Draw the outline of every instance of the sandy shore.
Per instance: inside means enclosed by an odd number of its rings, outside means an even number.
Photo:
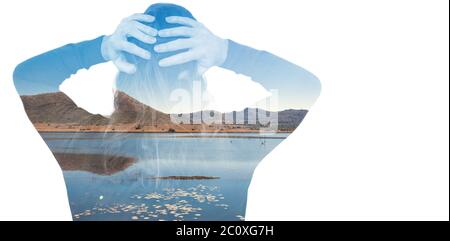
[[[44,133],[49,132],[78,132],[95,133],[99,132],[102,133],[106,132],[117,133],[272,133],[275,131],[248,127],[240,125],[222,125],[218,126],[210,125],[211,126],[203,125],[168,125],[148,126],[138,127],[129,124],[110,126],[83,126],[67,124],[52,124],[38,123],[33,125],[40,132]],[[294,130],[277,130],[276,133],[290,133]]]

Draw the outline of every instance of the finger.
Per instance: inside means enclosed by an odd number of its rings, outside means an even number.
[[[131,43],[126,41],[122,41],[118,44],[117,48],[122,51],[132,54],[147,60],[151,58],[151,53],[146,50],[137,46],[137,45]]]
[[[154,16],[146,14],[139,13],[135,13],[137,14],[134,14],[129,17],[128,16],[128,20],[133,21],[138,21],[148,23],[154,22],[155,18]]]
[[[137,29],[132,29],[134,30],[130,30],[127,35],[131,37],[133,37],[140,41],[144,43],[151,44],[157,43],[156,42],[156,38],[155,38],[151,36],[147,35],[139,30]]]
[[[178,39],[167,43],[156,45],[154,48],[155,51],[159,53],[163,53],[168,52],[180,50],[191,48],[194,46],[193,41],[190,39]]]
[[[129,74],[134,74],[136,71],[136,67],[132,64],[128,63],[123,56],[122,56],[112,61],[119,70],[120,71]]]
[[[162,67],[169,67],[175,65],[183,64],[188,62],[196,60],[199,58],[199,54],[196,52],[192,51],[188,51],[186,52],[180,53],[161,60],[160,62],[159,60],[159,65]]]
[[[194,33],[195,32],[193,28],[189,27],[177,27],[175,28],[164,29],[157,32],[160,37],[192,37]]]
[[[166,22],[175,24],[188,25],[186,26],[196,27],[200,26],[200,23],[190,18],[177,16],[169,16],[171,17],[166,17]]]
[[[158,35],[158,31],[155,29],[151,27],[146,25],[139,22],[133,21],[133,26],[137,29],[148,35],[152,36],[156,36]]]

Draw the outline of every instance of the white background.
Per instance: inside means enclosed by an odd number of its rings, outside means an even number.
[[[236,0],[218,1],[190,0],[181,2],[202,22],[220,36],[272,52],[308,69],[321,79],[323,86],[322,95],[300,128],[270,154],[258,167],[251,185],[246,218],[253,220],[449,220],[448,104],[449,70],[448,0],[399,0],[395,1],[375,0],[248,1]],[[0,1],[0,204],[0,219],[27,220],[71,220],[62,172],[47,147],[28,120],[11,81],[12,71],[16,65],[27,58],[67,43],[76,42],[112,32],[121,18],[136,12],[143,12],[152,1],[136,0],[130,1],[54,0],[28,1]]]

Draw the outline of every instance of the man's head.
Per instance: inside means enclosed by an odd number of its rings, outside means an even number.
[[[190,18],[195,20],[192,14],[186,9],[180,6],[173,4],[158,3],[150,6],[144,13],[155,17],[154,22],[150,23],[143,23],[157,30],[158,30],[178,27],[182,25],[177,24],[167,23],[165,18],[172,16],[178,16]],[[139,41],[134,38],[129,38],[129,42],[133,43],[151,52],[152,56],[152,62],[157,62],[162,59],[170,56],[180,52],[162,53],[158,53],[154,51],[154,45],[165,43],[178,39],[179,38],[164,38],[157,36],[157,42],[153,45],[146,44]],[[128,54],[127,59],[134,63],[138,64],[148,62],[135,56],[129,55]]]
[[[171,91],[175,89],[185,89],[189,92],[192,88],[192,81],[198,77],[195,62],[191,62],[184,64],[168,67],[159,67],[160,60],[184,51],[184,50],[165,53],[158,53],[154,51],[154,46],[158,44],[165,43],[175,40],[182,37],[172,38],[165,38],[157,36],[155,44],[146,44],[134,38],[130,37],[128,41],[150,52],[152,57],[149,61],[130,54],[125,54],[127,61],[133,64],[137,67],[137,71],[133,74],[119,73],[117,85],[119,89],[138,97],[146,94],[150,94],[154,96],[167,99]],[[157,30],[178,27],[182,25],[166,22],[166,17],[175,16],[187,17],[195,20],[192,14],[186,9],[180,6],[173,4],[158,3],[150,6],[144,13],[156,17],[153,23],[143,23]]]

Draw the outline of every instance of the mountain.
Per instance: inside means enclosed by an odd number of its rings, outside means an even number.
[[[21,96],[24,107],[27,114],[32,123],[53,123],[89,125],[105,125],[109,123],[109,119],[99,115],[94,115],[77,106],[68,96],[61,92],[52,93],[29,96]]]
[[[170,123],[170,117],[169,115],[156,110],[138,101],[126,94],[122,92],[118,91],[115,97],[115,112],[110,116],[111,123],[116,124],[125,124],[134,123],[142,125],[165,124]]]
[[[309,110],[302,110],[288,109],[290,110],[285,110],[278,112],[278,120],[279,128],[286,129],[293,129],[297,128],[298,124],[299,126],[307,114]]]
[[[103,131],[107,126],[110,130],[135,131],[172,131],[176,130],[193,131],[218,130],[254,130],[260,127],[258,115],[263,109],[248,108],[239,112],[221,113],[215,112],[221,116],[223,120],[233,118],[232,123],[207,125],[203,124],[198,127],[193,128],[193,116],[202,116],[205,121],[205,116],[214,111],[206,111],[194,113],[190,113],[190,123],[175,124],[170,120],[170,115],[159,111],[140,102],[125,93],[118,91],[115,98],[115,104],[116,110],[109,118],[99,115],[92,114],[77,106],[68,96],[61,92],[42,94],[31,96],[21,96],[26,111],[32,123],[41,129],[45,126],[48,131],[52,130],[52,124],[59,130],[71,131],[72,126],[78,126],[79,130],[92,130]],[[278,130],[291,131],[299,125],[308,112],[307,110],[295,110],[291,109],[278,112],[272,112],[266,111],[266,116],[276,116],[273,114],[278,114]],[[237,122],[236,117],[243,117],[243,121]],[[93,125],[97,127],[92,129]]]
[[[76,124],[87,125],[129,124],[130,123],[141,123],[145,125],[156,123],[168,123],[170,120],[170,116],[145,105],[139,102],[126,94],[122,92],[117,92],[115,100],[116,111],[108,118],[101,115],[94,115],[77,106],[69,97],[62,92],[58,92],[29,96],[21,96],[22,101],[27,114],[32,123]]]

